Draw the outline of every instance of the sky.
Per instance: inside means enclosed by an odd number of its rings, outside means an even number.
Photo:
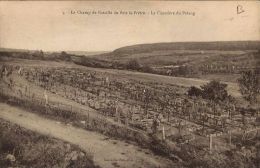
[[[50,1],[0,1],[0,48],[34,49],[48,51],[110,51],[120,47],[145,43],[168,42],[191,41],[231,41],[254,40],[260,40],[260,2],[254,1],[244,2],[246,1],[186,1],[182,2],[174,1],[146,1],[140,2],[120,1],[92,1],[64,1],[60,2]],[[145,12],[145,15],[137,15],[138,12]],[[123,14],[119,11],[128,12],[128,14]]]

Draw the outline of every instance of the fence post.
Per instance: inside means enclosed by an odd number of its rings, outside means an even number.
[[[115,116],[116,114],[116,121],[119,122],[118,119],[118,108],[116,104],[116,110],[115,108],[116,112]]]
[[[232,143],[232,133],[233,132],[229,131],[229,143],[230,147]]]
[[[162,130],[162,139],[165,140],[165,130],[163,125]]]
[[[212,134],[210,134],[209,137],[209,143],[210,153],[212,150]]]
[[[126,116],[125,119],[125,125],[128,126],[128,116]]]

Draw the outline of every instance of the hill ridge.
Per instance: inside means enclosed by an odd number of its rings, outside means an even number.
[[[208,50],[259,50],[260,48],[260,41],[211,41],[209,42],[170,42],[154,43],[150,43],[138,44],[122,47],[115,49],[112,53],[116,54],[127,53],[131,53],[135,52],[136,53],[147,52],[157,50]]]

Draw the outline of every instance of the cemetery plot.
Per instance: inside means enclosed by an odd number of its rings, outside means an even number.
[[[97,114],[94,117],[104,120],[108,120],[123,126],[127,129],[131,129],[147,135],[153,135],[162,140],[168,140],[178,144],[186,144],[193,143],[199,136],[208,141],[208,148],[213,149],[212,142],[221,144],[216,146],[220,146],[231,142],[218,137],[223,136],[229,136],[229,132],[234,129],[240,129],[243,134],[244,122],[236,105],[231,102],[216,102],[196,97],[190,97],[183,93],[183,88],[173,85],[157,82],[152,82],[134,79],[119,78],[113,73],[78,67],[57,67],[49,66],[45,67],[37,66],[25,66],[1,65],[1,78],[3,79],[0,86],[8,86],[8,89],[2,90],[1,94],[12,98],[19,97],[45,109],[46,113],[50,115],[62,115],[67,119],[75,119],[80,120],[79,125],[85,125],[88,120],[89,111],[74,107],[65,103],[54,101],[52,96],[56,95],[70,101],[75,102],[89,109],[94,109]],[[248,130],[255,128],[253,124],[256,118],[247,116]],[[37,92],[31,88],[35,87],[42,88]],[[22,80],[25,85],[21,85]],[[83,118],[80,114],[85,114]]]

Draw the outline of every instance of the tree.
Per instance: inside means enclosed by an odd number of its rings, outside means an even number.
[[[130,60],[127,64],[127,66],[126,64],[127,69],[135,70],[139,70],[140,69],[140,65],[138,61],[136,59],[132,59],[134,60]]]
[[[117,69],[124,67],[123,66],[120,62],[116,61],[112,62],[112,63],[111,67]]]
[[[37,58],[40,59],[44,59],[44,53],[41,49],[40,51],[37,51],[33,52],[32,56],[36,58],[37,60]]]
[[[230,103],[232,100],[232,96],[228,95],[228,93],[226,89],[227,85],[228,84],[221,83],[218,81],[213,80],[213,81],[210,82],[202,86],[199,87],[201,88],[194,87],[196,86],[191,86],[187,92],[189,96],[194,96],[198,97],[201,96],[202,98],[210,100],[216,102],[220,102],[226,100],[228,100]]]
[[[226,89],[227,85],[228,84],[221,83],[218,81],[213,80],[213,81],[210,82],[202,86],[201,85],[202,91],[202,97],[206,99],[211,100],[215,102],[223,101],[227,99],[228,97],[229,99],[229,96]]]
[[[71,56],[67,53],[68,52],[62,51],[60,55],[61,59],[65,61],[71,61]]]
[[[242,94],[243,98],[247,101],[252,105],[252,104],[257,102],[257,95],[259,94],[260,90],[260,83],[258,73],[257,75],[256,71],[244,71],[241,76],[238,80],[239,85],[241,94]]]

